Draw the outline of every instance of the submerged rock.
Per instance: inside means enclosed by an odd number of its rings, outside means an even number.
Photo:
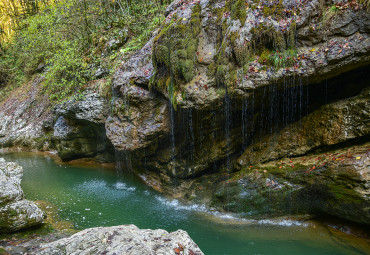
[[[17,164],[12,162],[8,163],[2,158],[0,158],[0,183],[1,187],[0,192],[0,233],[7,233],[14,232],[34,226],[40,225],[45,217],[44,213],[34,202],[24,199],[23,191],[20,186],[23,173],[22,167]]]
[[[170,233],[161,229],[154,230],[146,229],[140,229],[133,225],[123,225],[121,226],[93,228],[84,230],[70,237],[59,240],[51,243],[43,244],[30,254],[118,254],[176,254],[183,254],[202,255],[203,253],[185,231],[179,230]]]

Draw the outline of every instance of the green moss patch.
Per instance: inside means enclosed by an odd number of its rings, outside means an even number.
[[[237,20],[237,19],[241,22],[242,26],[244,26],[247,14],[246,11],[245,1],[243,0],[238,0],[233,4],[231,12],[231,17],[233,20]]]
[[[184,18],[179,19],[175,16],[173,20],[167,24],[165,26],[154,40],[152,59],[155,70],[155,75],[151,81],[151,86],[155,86],[161,88],[166,87],[170,97],[172,98],[176,98],[177,91],[179,90],[181,85],[191,81],[194,77],[197,64],[197,50],[199,42],[198,36],[200,32],[200,24],[201,20],[200,16],[201,10],[201,6],[198,4],[193,7],[191,18],[189,22]]]

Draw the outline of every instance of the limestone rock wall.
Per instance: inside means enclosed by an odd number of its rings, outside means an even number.
[[[131,58],[115,73],[113,82],[116,93],[113,110],[106,124],[108,136],[118,151],[134,160],[124,160],[129,168],[157,173],[162,181],[173,184],[178,179],[194,178],[207,172],[214,171],[224,163],[230,164],[247,149],[242,158],[247,158],[253,162],[255,154],[252,144],[265,143],[279,157],[304,153],[313,148],[328,145],[320,140],[326,127],[311,133],[307,127],[306,149],[303,144],[295,146],[295,150],[280,152],[278,147],[269,146],[272,137],[279,144],[284,139],[292,139],[294,132],[287,137],[283,135],[299,120],[312,122],[314,116],[303,118],[323,105],[357,95],[368,86],[366,68],[369,64],[369,12],[361,5],[357,6],[347,5],[339,11],[333,13],[330,8],[337,5],[339,1],[259,1],[200,1],[175,1],[168,7],[164,24],[148,43]],[[326,114],[316,113],[315,121],[326,122],[325,118],[331,118],[338,132],[353,124],[348,118],[344,121],[326,116],[330,106],[322,110]],[[361,134],[349,135],[344,139],[332,140],[329,144],[339,143],[355,137],[366,137],[368,130],[363,130]],[[362,126],[366,125],[369,113],[365,110],[358,119]],[[363,97],[365,101],[370,97],[365,93]],[[355,85],[350,79],[359,79]],[[342,110],[336,113],[336,117],[342,115]],[[356,108],[361,109],[364,102]]]
[[[66,161],[78,158],[94,158],[98,161],[105,162],[110,162],[114,161],[114,151],[111,142],[107,139],[105,127],[105,122],[110,110],[107,100],[99,95],[97,91],[90,90],[85,92],[81,100],[72,99],[62,104],[55,107],[53,114],[55,120],[52,139],[53,139],[59,156]]]

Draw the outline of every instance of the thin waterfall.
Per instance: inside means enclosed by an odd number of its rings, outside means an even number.
[[[123,165],[124,165],[120,156],[121,153],[116,149],[114,149],[115,157],[115,167],[117,178],[118,179],[122,179],[123,177]]]
[[[243,147],[245,146],[248,140],[248,126],[247,128],[248,122],[248,104],[247,95],[244,95],[244,97],[242,101],[242,131]]]
[[[172,103],[174,100],[174,91],[175,89],[174,78],[172,70],[171,62],[170,60],[170,65],[169,69],[170,75],[170,84],[168,88],[169,100],[170,117],[171,131],[171,160],[170,164],[172,165],[171,167],[172,175],[176,177],[176,172],[175,165],[176,161],[175,157],[176,153],[175,148],[175,110]],[[171,59],[171,40],[168,40],[168,59]]]
[[[191,166],[193,166],[194,161],[195,145],[194,127],[193,126],[193,116],[192,109],[189,109],[188,112],[188,125],[190,133],[190,148],[189,157],[189,161],[188,165]]]
[[[216,122],[214,121],[216,118],[216,114],[217,114],[215,110],[213,109],[212,108],[212,113],[213,117],[211,123],[212,132],[211,137],[212,135],[212,141],[214,145],[216,141]],[[213,161],[213,170],[215,171],[217,170],[217,166],[216,161]]]
[[[308,116],[309,110],[309,91],[308,80],[308,76],[306,76],[306,91],[307,91],[306,95],[307,93],[306,98],[306,113]]]
[[[299,89],[299,97],[300,95],[299,104],[299,116],[300,128],[302,128],[302,107],[303,95],[303,91],[302,78],[300,75],[299,80],[299,84],[300,82]]]
[[[226,167],[228,178],[229,179],[230,172],[231,166],[229,151],[230,147],[230,141],[231,121],[231,104],[230,99],[226,88],[226,91],[224,100],[224,104],[225,132],[225,142],[226,142],[225,146],[226,166]],[[228,185],[226,185],[226,193],[229,194]],[[226,209],[229,210],[229,203],[227,203],[228,208]]]
[[[327,86],[328,86],[327,82],[327,78],[326,77],[325,84],[325,104],[327,104],[328,98],[327,99],[328,93],[327,88],[328,90]]]
[[[170,115],[171,133],[171,156],[172,172],[173,176],[176,176],[176,171],[175,167],[176,159],[175,154],[176,156],[175,141],[175,113],[170,97],[169,101]]]
[[[227,156],[229,150],[230,142],[231,123],[231,113],[232,115],[231,108],[231,102],[228,94],[226,90],[224,101],[225,106],[224,107],[225,126],[225,135],[226,147],[225,149],[227,161],[227,168],[229,172],[229,156]]]

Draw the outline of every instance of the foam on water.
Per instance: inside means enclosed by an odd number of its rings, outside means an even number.
[[[208,209],[205,204],[197,204],[187,205],[183,204],[177,199],[170,200],[159,196],[154,197],[162,204],[168,207],[170,207],[176,210],[190,211],[199,213],[203,213],[215,217],[224,221],[230,221],[237,222],[245,224],[269,225],[278,226],[289,227],[293,226],[308,227],[310,224],[300,221],[296,220],[282,219],[272,219],[256,220],[243,218],[236,214],[226,213]]]
[[[308,227],[309,225],[310,224],[301,221],[293,220],[277,220],[263,219],[265,220],[261,220],[255,221],[259,224],[264,225],[268,225],[285,226],[293,226]]]
[[[121,182],[117,182],[114,186],[116,189],[121,190],[134,191],[137,189],[134,187],[128,187],[126,183]]]

